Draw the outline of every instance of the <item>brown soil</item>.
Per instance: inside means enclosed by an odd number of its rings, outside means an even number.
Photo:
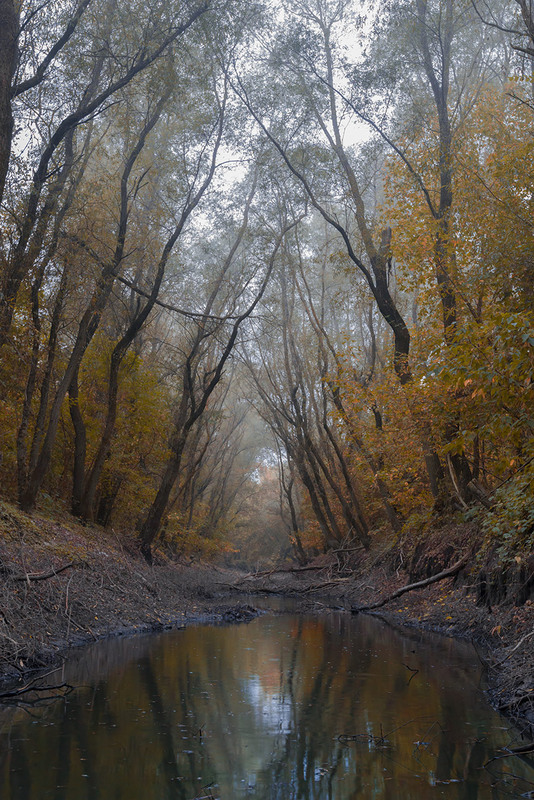
[[[69,648],[107,636],[182,626],[192,621],[215,620],[234,622],[249,619],[252,613],[245,596],[256,593],[289,595],[297,599],[298,609],[318,611],[334,607],[349,611],[390,594],[406,584],[434,574],[455,562],[470,537],[470,530],[453,528],[428,541],[424,551],[410,543],[363,558],[361,553],[321,557],[311,565],[315,569],[274,571],[249,575],[211,565],[177,562],[158,550],[151,567],[140,556],[134,539],[94,527],[83,527],[68,517],[60,521],[41,515],[25,515],[10,505],[0,502],[0,677],[10,681],[30,671],[58,662]],[[415,626],[475,641],[487,666],[491,696],[494,705],[513,719],[530,739],[534,731],[534,604],[523,590],[530,575],[519,562],[508,581],[508,594],[500,587],[499,602],[492,602],[488,565],[480,566],[474,557],[459,575],[405,594],[376,612],[395,624]]]
[[[229,603],[224,590],[218,591],[217,581],[227,582],[234,579],[234,573],[209,565],[192,565],[173,561],[158,551],[151,568],[141,556],[134,539],[90,526],[85,527],[68,518],[60,521],[37,514],[30,516],[5,503],[0,504],[0,678],[11,680],[28,672],[57,662],[67,648],[105,637],[181,626],[193,620],[235,618],[235,598]]]

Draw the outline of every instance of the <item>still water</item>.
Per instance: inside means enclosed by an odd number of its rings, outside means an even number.
[[[276,800],[320,800],[460,798],[464,800],[534,796],[534,764],[517,756],[490,761],[499,747],[510,744],[516,735],[487,704],[482,693],[479,659],[470,646],[443,638],[396,630],[376,619],[334,613],[318,617],[264,615],[248,624],[227,627],[199,626],[154,636],[112,640],[81,650],[52,681],[66,680],[78,687],[67,697],[37,708],[6,710],[0,716],[0,797],[4,800],[192,800],[200,798]]]

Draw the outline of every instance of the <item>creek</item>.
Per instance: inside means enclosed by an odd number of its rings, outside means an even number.
[[[484,697],[480,661],[472,645],[442,637],[395,628],[375,618],[333,612],[315,616],[263,614],[248,624],[228,626],[200,625],[156,635],[111,639],[76,651],[61,670],[45,679],[48,684],[66,681],[77,688],[65,697],[33,707],[6,709],[0,714],[0,797],[5,800],[191,800],[199,799],[322,800],[459,798],[467,800],[534,796],[534,762],[515,756],[491,760],[503,746],[520,743],[515,732],[489,705]]]

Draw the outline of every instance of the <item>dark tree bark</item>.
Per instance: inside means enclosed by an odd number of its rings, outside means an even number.
[[[290,527],[294,552],[298,562],[302,566],[307,563],[307,557],[302,542],[300,534],[300,529],[297,510],[294,497],[294,488],[295,484],[294,467],[293,463],[288,457],[289,480],[286,480],[285,470],[282,458],[279,455],[279,466],[281,497],[285,497],[290,514]],[[281,502],[281,510],[283,514],[283,507]]]
[[[393,506],[389,489],[379,475],[381,466],[365,446],[358,432],[352,424],[344,406],[339,386],[329,376],[329,353],[336,366],[337,372],[341,374],[341,367],[339,357],[320,316],[316,311],[305,275],[301,264],[300,275],[306,289],[306,297],[299,291],[300,296],[311,324],[316,334],[321,356],[320,371],[323,384],[323,394],[325,398],[322,419],[322,424],[332,445],[336,450],[350,498],[355,509],[359,510],[360,506],[349,474],[347,465],[337,441],[333,438],[330,426],[327,419],[325,391],[327,386],[331,399],[341,418],[348,427],[352,441],[370,468],[388,519],[394,532],[399,532],[404,522]],[[372,351],[371,372],[366,380],[370,380],[376,355],[376,342],[373,334],[372,339]],[[382,419],[378,409],[372,408],[377,428],[382,429]],[[372,331],[372,319],[369,326]],[[367,525],[365,529],[367,534]]]
[[[19,28],[19,4],[13,0],[0,0],[0,204],[2,200],[10,160],[13,130],[14,123],[11,102],[11,89],[17,61],[17,48]]]
[[[240,96],[259,126],[279,153],[289,169],[302,185],[312,205],[329,225],[338,231],[344,242],[348,256],[365,279],[381,314],[393,333],[394,341],[394,368],[401,385],[405,386],[413,380],[409,359],[410,347],[410,332],[390,292],[388,275],[390,261],[391,231],[388,227],[382,232],[380,244],[376,245],[365,215],[365,206],[355,173],[344,149],[337,119],[336,102],[336,92],[332,83],[333,73],[328,40],[326,36],[327,69],[329,77],[325,83],[329,92],[333,135],[318,112],[317,120],[339,161],[346,178],[353,201],[356,220],[368,261],[368,267],[354,250],[348,229],[333,216],[317,198],[307,177],[293,162],[285,149],[277,138],[266,126],[254,108],[243,85],[239,85]],[[428,421],[417,420],[430,487],[437,504],[442,504],[444,495],[444,473],[438,454],[432,446]]]
[[[436,70],[431,55],[428,39],[427,0],[417,0],[418,32],[424,70],[432,91],[438,117],[439,129],[439,203],[437,208],[430,202],[429,207],[437,226],[434,250],[435,274],[441,300],[444,334],[446,344],[453,344],[457,333],[458,311],[455,285],[456,269],[452,223],[453,201],[453,145],[451,123],[449,113],[449,93],[452,58],[451,52],[455,29],[453,0],[447,0],[440,23],[439,33],[440,49],[440,70]],[[458,487],[462,501],[468,496],[468,485],[472,478],[470,466],[464,453],[455,453],[450,457],[454,472],[452,480]],[[447,442],[454,441],[458,427],[452,422],[444,433]]]
[[[78,513],[85,519],[94,520],[96,491],[105,462],[109,455],[117,416],[117,399],[119,384],[119,373],[120,367],[130,347],[144,326],[157,301],[169,258],[175,245],[183,231],[187,221],[209,187],[215,173],[217,156],[223,134],[225,98],[220,110],[215,141],[209,169],[207,174],[196,192],[190,191],[179,219],[172,233],[163,247],[152,288],[144,304],[134,314],[128,328],[114,348],[111,356],[108,385],[108,402],[105,422],[100,441],[90,470],[86,477]],[[165,95],[159,102],[154,114],[157,120],[170,95]]]
[[[29,475],[35,467],[45,427],[58,334],[69,272],[68,259],[65,261],[54,303],[46,350],[45,364],[41,380],[39,405],[33,428],[33,435],[29,455],[27,445],[30,422],[32,400],[37,387],[37,377],[40,355],[40,341],[42,333],[40,294],[48,267],[57,253],[61,227],[72,203],[74,195],[87,167],[92,126],[88,126],[84,148],[85,156],[71,181],[65,200],[55,217],[52,235],[45,254],[41,259],[37,273],[31,285],[33,340],[32,352],[17,442],[18,496],[20,502],[25,492]],[[69,137],[67,144],[72,151],[72,138]]]
[[[320,415],[315,403],[313,380],[306,382],[302,360],[297,348],[293,328],[292,311],[289,306],[287,273],[282,269],[280,277],[285,371],[290,389],[289,393],[290,415],[298,445],[296,452],[302,455],[295,460],[302,463],[301,470],[306,463],[308,487],[312,481],[314,494],[320,502],[322,513],[326,519],[329,531],[338,544],[344,538],[331,505],[325,483],[329,486],[341,507],[349,535],[355,535],[365,547],[369,546],[366,521],[359,514],[359,504],[352,508],[348,502],[338,481],[335,468],[327,464],[315,442],[312,433],[312,427],[320,426]],[[314,511],[318,510],[314,498]],[[329,545],[333,543],[329,534]],[[309,421],[311,413],[314,421]]]

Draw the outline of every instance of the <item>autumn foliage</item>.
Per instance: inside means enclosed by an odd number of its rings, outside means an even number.
[[[345,24],[359,36],[353,0],[291,2],[287,17],[267,26],[261,12],[237,1],[221,9],[189,4],[159,20],[144,6],[130,26],[116,8],[99,16],[100,0],[79,4],[44,5],[40,17],[18,20],[21,48],[0,69],[8,85],[1,154],[0,441],[1,495],[30,511],[37,504],[64,509],[89,522],[138,531],[147,558],[153,544],[182,555],[221,556],[235,563],[293,558],[301,563],[325,550],[369,550],[377,540],[395,541],[444,517],[477,521],[485,546],[511,558],[534,547],[534,397],[534,206],[531,78],[520,47],[510,54],[466,4],[401,2],[368,27],[369,50],[356,57],[347,50]],[[383,25],[391,25],[391,52],[383,52]],[[263,31],[253,47],[249,31]],[[270,56],[257,58],[263,41]],[[54,68],[62,91],[55,95]]]

